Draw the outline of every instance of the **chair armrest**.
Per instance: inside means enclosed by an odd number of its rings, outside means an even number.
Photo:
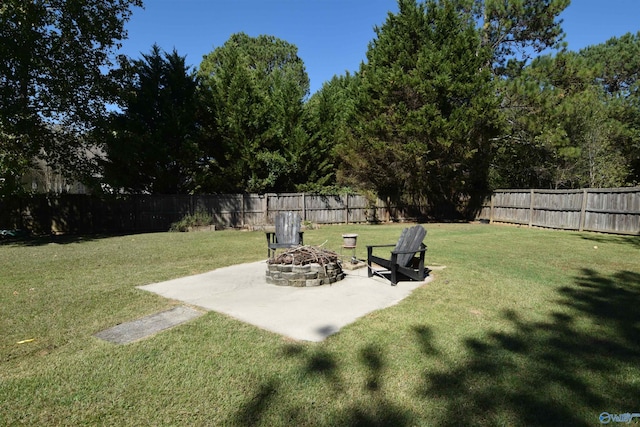
[[[382,245],[366,245],[367,248],[371,248],[386,247],[393,247],[397,245],[395,244],[386,244]]]
[[[384,245],[366,245],[367,251],[367,258],[369,258],[372,256],[374,248],[392,247],[396,246],[393,244],[388,244]]]

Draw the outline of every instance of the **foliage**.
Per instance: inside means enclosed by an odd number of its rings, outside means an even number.
[[[591,46],[578,52],[595,70],[595,83],[608,95],[606,101],[610,117],[617,119],[621,129],[616,138],[611,141],[613,148],[622,154],[629,169],[629,175],[625,180],[630,183],[640,183],[640,32],[634,34],[628,33],[618,38],[614,37],[602,44]]]
[[[104,165],[104,180],[113,190],[151,194],[185,194],[194,190],[197,171],[196,167],[201,156],[199,149],[199,126],[197,119],[200,106],[198,97],[196,76],[185,63],[185,58],[178,55],[177,51],[164,54],[158,46],[154,45],[149,54],[143,54],[142,59],[123,62],[123,70],[130,74],[122,93],[123,112],[114,112],[103,130],[107,160]]]
[[[339,171],[340,159],[336,151],[338,141],[344,140],[348,128],[355,124],[355,117],[358,87],[360,80],[357,75],[347,73],[342,76],[335,76],[329,81],[324,83],[319,91],[312,95],[310,99],[305,103],[305,118],[304,125],[310,141],[308,153],[310,158],[306,175],[309,177],[309,182],[313,183],[313,187],[333,186],[338,178],[336,171]],[[298,186],[299,192],[303,188],[310,187],[306,186]]]
[[[638,77],[625,77],[621,72],[619,83],[606,76],[607,64],[615,60],[616,49],[595,49],[599,54],[596,60],[591,49],[577,53],[571,52],[537,58],[517,76],[503,82],[503,110],[509,126],[502,138],[494,165],[493,176],[495,186],[520,188],[533,187],[551,188],[614,187],[633,182],[638,173],[637,166],[639,133],[636,118],[640,112],[634,105],[636,98],[633,81]],[[614,39],[605,46],[618,46]]]
[[[85,169],[87,159],[84,146],[87,141],[83,138],[105,112],[105,101],[109,100],[111,80],[102,70],[111,66],[111,55],[125,36],[124,24],[130,17],[132,7],[142,5],[141,0],[77,0],[73,1],[55,0],[5,0],[0,5],[0,105],[0,178],[6,180],[0,191],[17,191],[20,178],[35,157],[41,157],[49,162],[77,175]]]
[[[604,187],[640,184],[640,33],[627,35],[575,52],[564,51],[561,15],[569,0],[399,0],[398,14],[389,14],[368,47],[367,58],[357,73],[335,76],[309,98],[309,80],[295,44],[265,34],[255,38],[239,32],[205,57],[195,73],[176,52],[164,53],[156,46],[139,60],[119,58],[120,69],[113,69],[114,53],[125,34],[124,24],[142,0],[5,1],[0,4],[0,164],[0,194],[20,191],[20,177],[37,161],[85,182],[93,176],[113,192],[172,193],[326,191],[345,188],[408,204],[429,199],[432,215],[472,215],[486,191],[498,187]],[[104,109],[108,103],[121,109],[107,115]],[[106,154],[105,162],[96,161],[97,152]]]
[[[214,219],[212,215],[202,209],[197,209],[193,214],[189,214],[185,215],[182,219],[172,224],[171,223],[170,231],[174,231],[185,232],[195,227],[199,227],[212,225],[214,223]]]
[[[334,195],[342,195],[347,194],[351,195],[360,194],[360,192],[351,187],[346,186],[334,185],[322,185],[311,183],[307,184],[303,184],[296,187],[298,192],[321,195],[325,195],[329,196]]]
[[[303,102],[309,91],[309,82],[302,59],[298,58],[296,46],[272,36],[250,37],[242,32],[231,36],[225,44],[204,57],[199,69],[204,99],[210,112],[206,151],[207,158],[216,162],[216,168],[221,169],[225,180],[218,181],[217,191],[247,191],[251,192],[282,191],[292,189],[296,179],[303,169],[307,138],[301,126]]]
[[[384,25],[376,30],[378,38],[371,43],[367,54],[368,63],[362,65],[360,72],[361,85],[356,112],[357,122],[340,148],[347,178],[394,201],[418,200],[426,197],[433,208],[444,206],[449,216],[459,210],[461,197],[481,197],[487,189],[486,173],[491,155],[490,138],[496,133],[497,117],[497,103],[488,69],[483,69],[490,52],[483,48],[476,28],[457,13],[452,2],[429,2],[421,6],[413,1],[401,1],[399,14],[388,17]]]
[[[496,75],[512,75],[524,66],[533,55],[537,55],[549,48],[560,48],[564,34],[558,16],[569,4],[570,0],[460,0],[459,5],[470,21],[481,26],[480,30],[483,47],[488,48],[491,53],[490,65]]]

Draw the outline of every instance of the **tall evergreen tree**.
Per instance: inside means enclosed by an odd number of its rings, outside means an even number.
[[[309,137],[309,142],[305,160],[306,170],[302,171],[306,177],[305,184],[299,187],[308,191],[318,191],[333,187],[336,183],[340,159],[336,152],[337,141],[343,140],[347,131],[354,123],[359,77],[348,72],[342,76],[335,76],[321,87],[305,104],[304,126]]]
[[[107,160],[104,165],[104,180],[115,190],[161,194],[176,194],[193,192],[196,188],[196,169],[202,157],[198,147],[200,130],[197,121],[199,107],[195,72],[190,70],[185,61],[175,50],[171,54],[164,53],[155,44],[149,53],[125,66],[131,75],[131,82],[123,90],[123,112],[113,114],[105,136]]]
[[[384,25],[376,29],[377,38],[370,44],[366,62],[360,69],[361,86],[356,115],[358,122],[341,148],[346,178],[391,200],[408,202],[425,198],[437,215],[467,214],[488,190],[487,175],[491,152],[491,139],[497,131],[497,99],[492,83],[490,70],[484,66],[491,57],[491,51],[482,46],[482,41],[474,23],[460,13],[454,1],[431,1],[420,5],[414,0],[400,0],[398,14],[390,14]],[[474,198],[466,207],[461,206],[461,199]]]
[[[628,33],[618,38],[614,37],[602,44],[591,46],[578,52],[595,71],[595,81],[608,96],[607,103],[610,113],[610,117],[617,119],[623,126],[623,130],[617,134],[617,138],[611,142],[613,147],[621,152],[629,167],[629,174],[626,178],[626,182],[630,184],[640,184],[640,32],[634,34]]]
[[[223,173],[224,179],[213,183],[219,191],[248,191],[257,192],[294,190],[295,178],[299,172],[307,138],[302,127],[303,102],[309,91],[309,80],[302,61],[297,54],[297,49],[294,45],[271,36],[251,37],[243,33],[233,35],[224,45],[204,57],[199,69],[203,90],[211,119],[207,134],[211,152],[218,153],[207,156]],[[220,145],[225,158],[219,158],[220,149]]]

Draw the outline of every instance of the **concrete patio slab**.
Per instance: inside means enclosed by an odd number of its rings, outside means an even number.
[[[412,291],[428,282],[429,277],[423,282],[399,282],[395,287],[380,277],[367,278],[367,269],[347,271],[345,279],[330,285],[300,288],[266,284],[265,277],[267,267],[266,260],[222,268],[201,274],[138,287],[148,291],[195,306],[225,314],[237,319],[296,340],[320,341],[370,312],[392,306],[408,296]]]

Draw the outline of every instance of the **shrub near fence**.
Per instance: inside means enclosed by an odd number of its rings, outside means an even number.
[[[40,195],[0,199],[0,229],[24,229],[36,234],[61,233],[115,233],[167,231],[173,223],[200,210],[212,215],[216,227],[227,228],[255,227],[273,224],[276,214],[281,211],[297,211],[304,221],[320,224],[359,223],[375,221],[386,221],[390,219],[388,207],[380,199],[372,206],[366,197],[359,195],[319,195],[300,193],[282,193],[278,194],[242,194],[220,195],[132,195],[113,197],[85,195]]]
[[[612,189],[546,190],[496,190],[489,201],[483,207],[477,218],[494,222],[502,222],[549,228],[640,235],[640,187]]]

